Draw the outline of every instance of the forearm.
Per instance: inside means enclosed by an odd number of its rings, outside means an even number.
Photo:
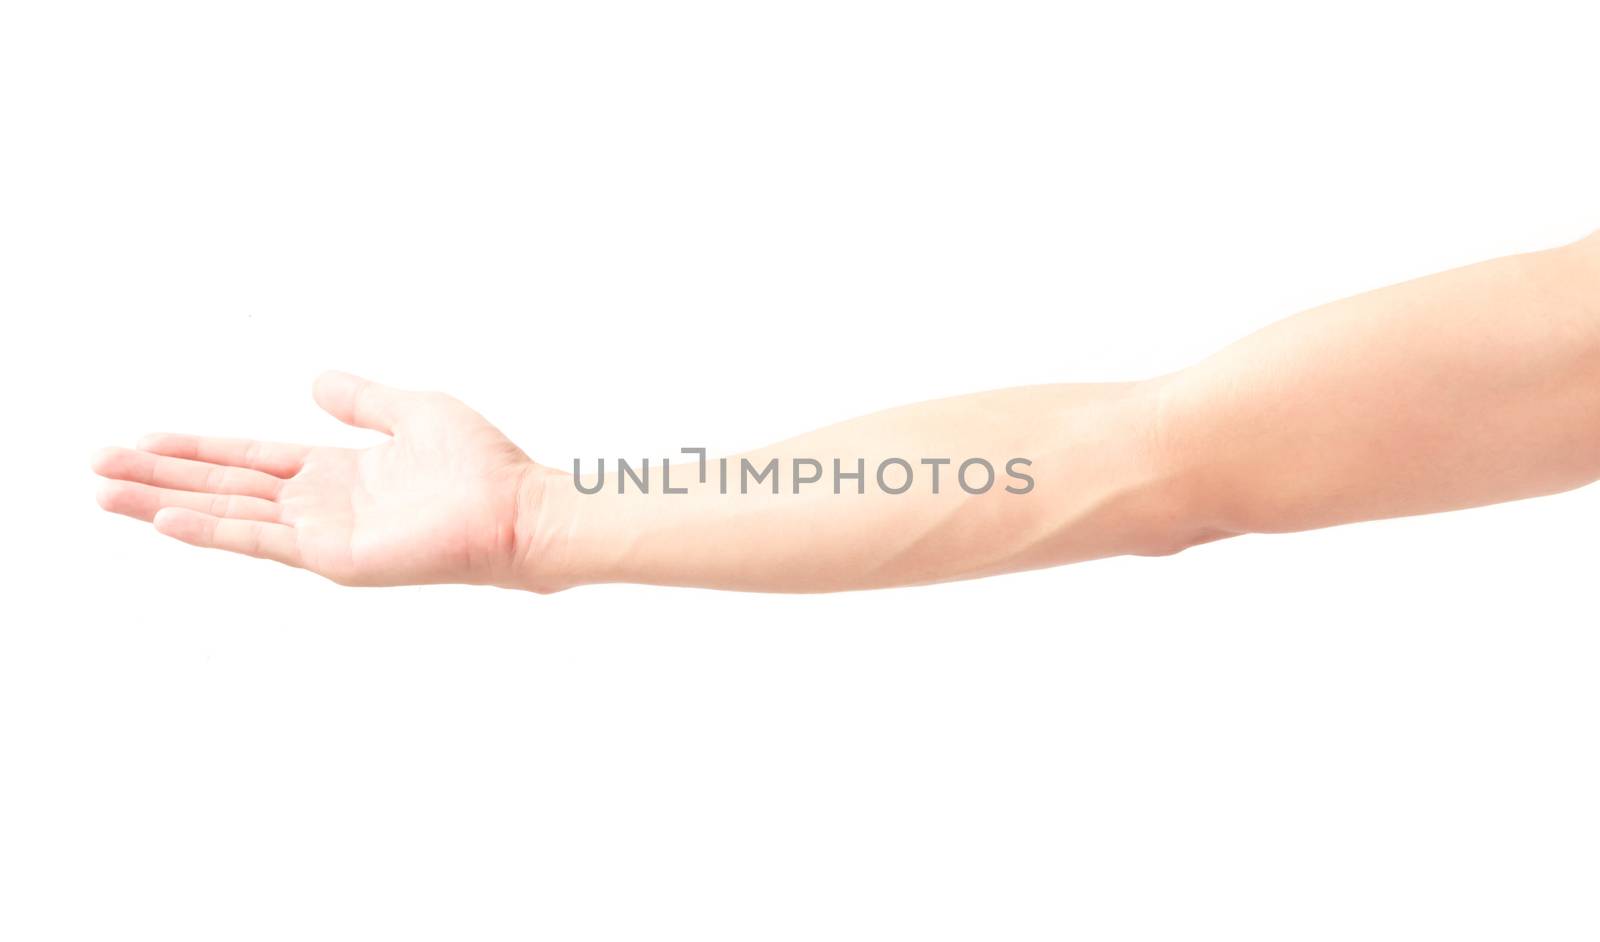
[[[1170,483],[1153,447],[1158,398],[1152,385],[1129,383],[1023,387],[917,404],[858,418],[728,460],[726,485],[720,460],[712,458],[702,485],[694,462],[673,463],[672,485],[689,493],[664,494],[658,466],[648,494],[610,474],[598,494],[579,493],[571,477],[552,473],[543,483],[543,512],[563,534],[532,553],[552,587],[591,582],[635,582],[773,591],[825,591],[924,583],[1047,566],[1119,554],[1168,552],[1195,537],[1172,507]],[[777,459],[778,494],[770,477],[755,485],[744,478],[744,463],[762,470]],[[820,481],[795,484],[795,459],[810,459],[799,477],[820,472]]]

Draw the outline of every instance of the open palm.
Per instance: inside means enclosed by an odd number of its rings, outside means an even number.
[[[95,455],[94,470],[106,478],[98,497],[104,509],[153,522],[158,531],[186,542],[276,560],[355,586],[455,582],[512,584],[522,577],[530,506],[536,507],[545,472],[481,416],[450,396],[393,389],[342,373],[328,373],[318,378],[313,391],[318,404],[342,422],[388,434],[386,441],[361,450],[167,434],[146,436],[136,449],[109,448]]]

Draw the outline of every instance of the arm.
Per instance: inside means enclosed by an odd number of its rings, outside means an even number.
[[[619,492],[614,468],[597,494],[582,494],[571,477],[532,462],[481,418],[447,396],[394,390],[337,373],[319,379],[316,397],[336,418],[393,436],[362,451],[156,435],[135,450],[109,449],[97,458],[104,507],[155,522],[157,529],[186,541],[278,559],[348,583],[474,582],[550,591],[586,583],[619,581],[773,591],[821,591],[922,583],[1048,566],[1118,554],[1163,554],[1231,534],[1304,529],[1373,518],[1440,511],[1561,491],[1600,478],[1600,241],[1593,237],[1570,246],[1482,263],[1327,305],[1273,325],[1187,370],[1139,383],[1025,387],[919,404],[855,419],[730,460],[726,494],[716,459],[702,484],[692,461],[674,462],[671,494],[656,465],[649,493]],[[769,479],[742,485],[745,458],[758,471],[777,458],[778,494]],[[996,473],[988,488],[982,468],[961,479],[959,465],[983,458]],[[845,473],[864,470],[864,480],[834,478],[834,459]]]
[[[1122,554],[1163,554],[1231,534],[1300,530],[1368,519],[1440,511],[1562,491],[1600,478],[1600,242],[1593,238],[1572,246],[1487,262],[1340,301],[1279,322],[1186,371],[1140,384],[1037,386],[919,404],[848,422],[771,447],[754,456],[756,466],[775,456],[786,470],[794,457],[866,456],[869,469],[883,456],[988,456],[998,467],[1009,454],[1029,457],[1036,486],[1023,496],[996,490],[972,497],[951,486],[937,497],[920,487],[901,495],[834,493],[723,496],[714,488],[692,488],[687,498],[602,493],[569,501],[574,536],[563,559],[573,581],[630,581],[786,590],[854,588],[963,578]]]

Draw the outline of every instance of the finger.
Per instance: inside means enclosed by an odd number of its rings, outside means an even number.
[[[165,456],[194,460],[212,464],[254,469],[281,478],[292,477],[300,470],[310,450],[309,446],[232,438],[206,437],[167,433],[156,433],[143,437],[138,444],[139,450]]]
[[[283,524],[221,518],[186,508],[168,507],[155,513],[153,523],[159,532],[193,545],[224,550],[255,557],[273,560],[293,566],[302,566],[295,530]]]
[[[423,394],[389,387],[344,372],[330,371],[319,376],[314,385],[313,393],[318,404],[337,419],[348,424],[392,434],[395,428],[417,404]]]
[[[271,500],[275,498],[283,483],[282,479],[256,470],[212,464],[157,455],[146,452],[120,448],[105,448],[95,456],[92,465],[94,471],[105,477],[178,490],[219,494],[237,494]]]
[[[243,495],[202,493],[167,489],[129,481],[107,480],[102,482],[97,492],[97,501],[103,509],[150,522],[159,510],[166,507],[184,508],[219,517],[267,522],[281,522],[281,506],[274,502]]]

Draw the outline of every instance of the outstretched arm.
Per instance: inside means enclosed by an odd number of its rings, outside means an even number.
[[[535,464],[473,411],[446,396],[395,390],[339,373],[319,378],[315,397],[333,416],[390,436],[371,448],[354,451],[162,434],[97,456],[102,505],[189,542],[275,559],[351,584],[471,582],[550,591],[586,583],[622,581],[772,591],[821,591],[922,583],[1048,566],[1118,554],[1163,554],[1236,533],[1298,530],[1374,518],[1433,512],[1557,492],[1600,479],[1600,237],[1566,246],[1482,263],[1340,301],[1279,322],[1187,370],[1143,382],[1025,387],[917,404],[852,420],[728,460],[675,456],[668,481],[658,460],[636,478],[588,461],[580,478]]]

